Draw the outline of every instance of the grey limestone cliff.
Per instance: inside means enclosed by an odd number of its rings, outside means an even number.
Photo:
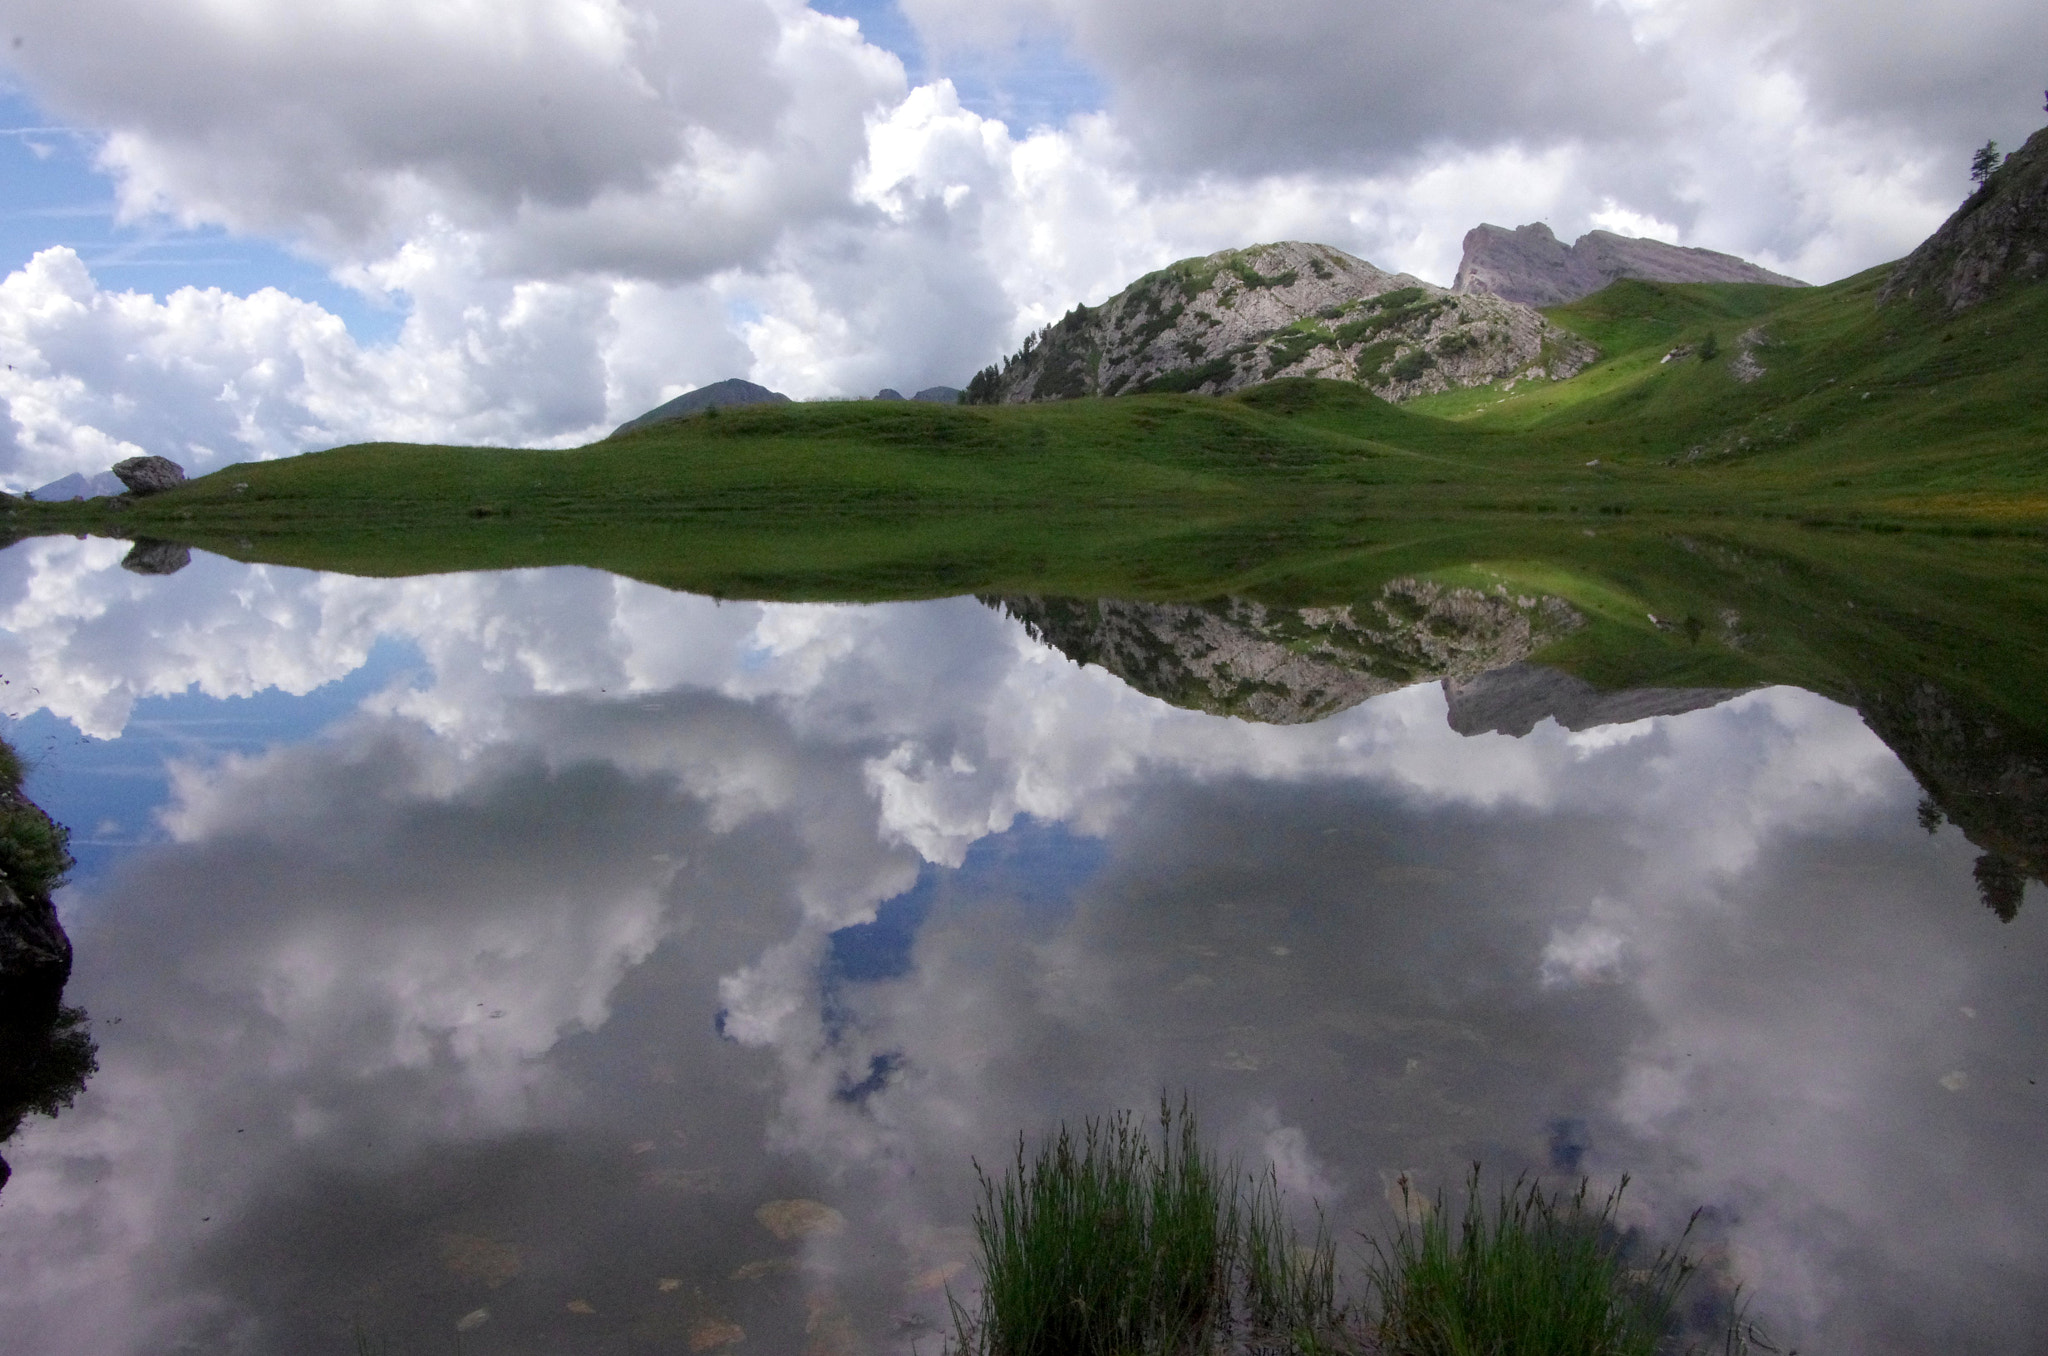
[[[1520,737],[1529,734],[1542,721],[1549,718],[1568,730],[1576,731],[1705,709],[1743,694],[1748,688],[1641,688],[1605,691],[1563,670],[1524,661],[1465,678],[1445,678],[1442,685],[1448,702],[1447,721],[1454,730],[1465,736],[1494,732]]]
[[[1558,240],[1547,225],[1535,222],[1512,230],[1485,223],[1467,233],[1453,292],[1466,295],[1490,295],[1534,306],[1549,306],[1577,300],[1624,278],[1676,283],[1724,282],[1806,286],[1804,282],[1768,271],[1733,255],[1600,231],[1586,233],[1568,247]]]
[[[1591,345],[1522,305],[1495,296],[1460,296],[1405,274],[1390,274],[1329,245],[1283,242],[1183,260],[1138,280],[1098,307],[1081,306],[1028,339],[1020,351],[970,382],[967,398],[974,403],[1004,403],[1159,391],[1221,393],[1285,376],[1354,381],[1390,401],[1506,379],[1559,379],[1576,373],[1597,356]]]

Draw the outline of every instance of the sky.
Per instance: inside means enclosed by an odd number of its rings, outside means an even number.
[[[1214,0],[847,0],[824,8],[783,0],[100,0],[0,0],[0,397],[0,487],[19,490],[147,451],[197,471],[371,438],[574,446],[691,387],[738,375],[806,400],[958,384],[1048,321],[1173,259],[1266,240],[1313,239],[1446,285],[1471,226],[1546,221],[1566,240],[1595,226],[1727,251],[1819,283],[1904,255],[1962,199],[1971,150],[1990,138],[2014,147],[2041,123],[2048,12],[2027,0],[1966,0],[1938,7],[1884,0],[1446,0],[1289,0],[1256,8]]]

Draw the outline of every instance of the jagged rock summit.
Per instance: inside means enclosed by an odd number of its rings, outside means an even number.
[[[1038,333],[1001,365],[978,373],[967,389],[968,402],[990,404],[1162,391],[1222,393],[1282,377],[1316,377],[1357,382],[1390,401],[1505,379],[1562,378],[1575,374],[1598,355],[1589,343],[1550,323],[1529,307],[1489,295],[1458,295],[1405,274],[1391,274],[1329,245],[1282,242],[1183,260],[1139,279],[1098,307],[1081,306]]]
[[[733,378],[700,387],[650,410],[618,427],[610,436],[615,437],[648,426],[683,418],[710,408],[767,403],[789,403],[790,397],[744,380]]]
[[[1510,229],[1484,223],[1467,233],[1453,291],[1465,295],[1491,295],[1537,307],[1576,301],[1624,278],[1673,283],[1760,283],[1785,286],[1808,286],[1804,282],[1768,271],[1736,256],[1595,230],[1566,246],[1541,222]]]
[[[1878,293],[1880,301],[1919,297],[1934,300],[1950,313],[1960,312],[1986,299],[2005,284],[2048,278],[2048,127],[2033,134],[2019,151],[2012,153],[1934,234],[1897,265]]]

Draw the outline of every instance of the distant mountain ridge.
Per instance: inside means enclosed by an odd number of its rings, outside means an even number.
[[[1622,279],[1672,283],[1752,283],[1805,287],[1805,282],[1772,272],[1733,255],[1597,230],[1581,236],[1570,246],[1563,245],[1546,224],[1534,223],[1510,229],[1483,223],[1464,237],[1463,256],[1451,290],[1462,295],[1493,295],[1532,306],[1550,306],[1577,300]]]
[[[732,378],[709,384],[688,392],[621,424],[610,436],[616,437],[644,427],[683,418],[707,409],[727,406],[791,402],[788,396],[742,379]]]
[[[1392,274],[1328,245],[1287,241],[1182,260],[1141,278],[1099,306],[1079,306],[1034,336],[1002,364],[981,371],[968,386],[969,403],[995,404],[1160,391],[1222,393],[1283,377],[1318,377],[1356,382],[1390,401],[1506,379],[1562,379],[1579,371],[1597,356],[1593,346],[1519,303],[1488,295],[1457,295],[1407,274]]]

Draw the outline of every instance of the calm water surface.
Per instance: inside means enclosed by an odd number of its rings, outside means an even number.
[[[75,829],[80,867],[60,902],[79,957],[68,998],[90,1010],[102,1067],[73,1108],[18,1135],[0,1211],[0,1347],[55,1356],[174,1352],[519,1352],[937,1352],[948,1292],[968,1294],[974,1162],[1004,1163],[1019,1132],[1189,1091],[1213,1140],[1325,1208],[1341,1239],[1389,1227],[1402,1173],[1427,1191],[1456,1186],[1469,1164],[1632,1182],[1629,1217],[1669,1233],[1696,1207],[1716,1284],[1740,1279],[1777,1337],[1812,1352],[2038,1351],[2048,1324],[2047,898],[2035,883],[2009,923],[1979,901],[1976,848],[1952,825],[1923,826],[1916,781],[1853,710],[1790,687],[1747,692],[1676,716],[1461,735],[1442,684],[1412,685],[1303,724],[1263,724],[1174,707],[1042,642],[1021,621],[972,599],[871,607],[715,603],[576,570],[370,582],[206,558],[167,578],[123,572],[123,544],[54,540],[0,553],[0,688],[42,804]]]

